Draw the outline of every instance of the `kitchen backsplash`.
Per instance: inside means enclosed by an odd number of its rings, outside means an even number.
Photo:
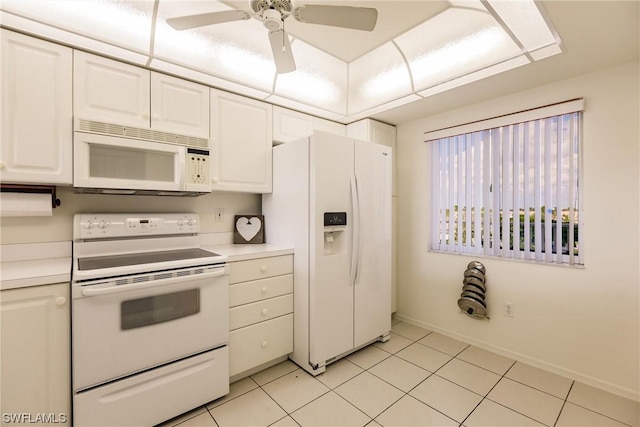
[[[146,213],[193,212],[200,214],[201,226],[200,233],[227,233],[233,231],[233,219],[235,214],[244,214],[261,213],[261,196],[256,194],[217,192],[197,197],[137,196],[75,194],[71,188],[57,187],[57,196],[61,202],[61,206],[53,209],[53,215],[48,217],[0,217],[0,244],[66,241],[73,239],[73,215],[79,213],[142,212]],[[215,222],[215,211],[218,207],[224,209],[222,221]]]

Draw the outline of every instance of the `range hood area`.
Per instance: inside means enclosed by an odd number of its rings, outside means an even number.
[[[176,31],[166,23],[167,19],[185,15],[249,8],[249,1],[103,0],[3,0],[0,6],[0,20],[5,27],[99,54],[338,122],[349,123],[493,75],[561,53],[561,41],[540,3],[529,0],[510,2],[495,0],[463,0],[416,2],[353,2],[337,1],[332,3],[378,8],[378,32],[369,33],[310,24],[303,30],[291,19],[286,21],[291,47],[298,68],[293,72],[277,74],[267,33],[262,23],[254,19],[207,26],[192,30]],[[319,33],[327,43],[350,45],[350,40],[378,36],[371,44],[372,48],[355,57],[335,56],[310,37],[313,32]],[[413,8],[420,8],[422,21],[400,32],[380,34],[395,13],[410,14]],[[311,3],[300,0],[296,4]]]

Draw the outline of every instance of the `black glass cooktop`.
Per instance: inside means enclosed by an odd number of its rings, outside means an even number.
[[[219,254],[198,248],[162,251],[115,255],[92,257],[82,258],[78,259],[78,270],[90,270],[111,268],[135,265],[192,259],[195,261],[199,259],[204,258],[219,256]]]

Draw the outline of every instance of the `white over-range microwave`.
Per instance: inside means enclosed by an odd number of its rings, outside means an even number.
[[[207,139],[174,134],[158,131],[81,119],[76,117],[74,121],[74,192],[81,193],[123,194],[195,196],[211,192],[209,147]]]

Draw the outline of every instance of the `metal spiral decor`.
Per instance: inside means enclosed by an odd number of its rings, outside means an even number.
[[[471,261],[468,265],[464,273],[462,292],[458,301],[458,306],[463,312],[471,317],[479,319],[487,319],[487,307],[485,299],[486,287],[486,268],[480,261]]]

